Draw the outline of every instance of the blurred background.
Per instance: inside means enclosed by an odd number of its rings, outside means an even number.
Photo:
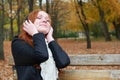
[[[8,64],[9,59],[8,59],[11,55],[11,41],[13,37],[20,34],[20,27],[23,22],[28,14],[32,11],[36,9],[40,9],[45,11],[51,16],[52,22],[52,26],[54,30],[54,36],[56,40],[63,48],[68,54],[120,54],[120,0],[0,0],[0,80],[12,80],[12,78],[11,77],[7,78],[5,76],[11,75],[12,72],[8,70],[10,69],[7,64]],[[120,65],[114,68],[120,69]],[[6,73],[3,72],[6,71]]]

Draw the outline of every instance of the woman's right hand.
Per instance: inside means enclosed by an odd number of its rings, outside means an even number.
[[[37,33],[38,33],[38,31],[33,23],[29,20],[28,21],[26,20],[23,24],[23,30],[25,30],[28,34],[32,36]]]

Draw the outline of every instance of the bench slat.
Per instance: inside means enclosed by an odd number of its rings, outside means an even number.
[[[64,70],[60,75],[60,80],[120,80],[120,70]]]
[[[81,54],[77,55],[68,55],[70,56],[71,64],[70,63],[71,67],[73,65],[75,66],[78,65],[76,66],[87,65],[85,66],[89,65],[87,66],[92,65],[102,65],[100,66],[104,65],[102,66],[107,65],[120,65],[120,54]],[[11,55],[9,58],[9,65],[14,65],[13,57]]]
[[[120,65],[120,54],[80,54],[78,55],[70,55],[71,64],[69,65],[78,65],[76,66],[83,65]]]

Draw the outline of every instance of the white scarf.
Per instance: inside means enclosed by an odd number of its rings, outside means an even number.
[[[48,46],[48,44],[46,40],[47,50],[48,48],[49,59],[46,61],[40,64],[41,70],[41,75],[43,79],[44,80],[57,80],[58,76],[58,70],[55,64],[55,61],[54,61],[52,53]]]

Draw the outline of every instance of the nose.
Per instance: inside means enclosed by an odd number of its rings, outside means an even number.
[[[42,22],[48,23],[46,22],[48,21],[44,18],[42,18]]]

